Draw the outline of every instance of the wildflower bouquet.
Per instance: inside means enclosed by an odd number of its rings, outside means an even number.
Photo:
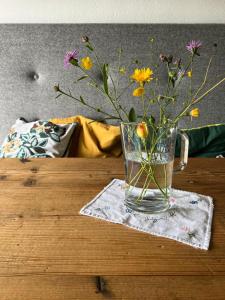
[[[86,81],[88,85],[97,91],[111,106],[111,111],[106,111],[104,107],[99,107],[87,100],[81,95],[75,96],[69,91],[64,90],[58,85],[54,87],[58,97],[63,95],[69,97],[90,109],[99,112],[103,121],[114,120],[121,122],[122,141],[126,167],[126,204],[133,209],[146,212],[157,212],[166,210],[169,206],[170,191],[172,180],[174,153],[178,122],[185,117],[197,118],[200,112],[196,105],[221,84],[225,81],[224,77],[205,91],[204,91],[212,58],[210,58],[202,82],[197,89],[193,89],[193,65],[200,55],[202,42],[193,40],[186,45],[186,52],[188,56],[188,61],[185,65],[181,59],[174,59],[172,55],[159,54],[159,60],[165,67],[167,82],[166,86],[161,86],[159,77],[157,73],[157,67],[142,66],[137,59],[132,63],[133,69],[131,73],[123,64],[121,59],[123,52],[120,48],[118,52],[118,65],[116,70],[117,76],[113,76],[115,69],[99,57],[93,44],[85,35],[82,39],[83,45],[89,52],[88,56],[79,55],[78,50],[66,53],[64,60],[65,69],[72,66],[81,71],[83,75],[75,82]],[[138,114],[134,107],[124,107],[122,99],[126,94],[129,90],[131,97],[135,97],[140,105],[142,112]],[[182,135],[183,145],[183,156],[180,167],[181,170],[187,161],[188,145],[187,137]],[[189,79],[188,92],[181,96],[179,87],[185,78]],[[102,79],[100,83],[92,72],[93,68],[98,68],[101,74]],[[171,115],[171,108],[179,104],[180,110],[176,115]],[[120,78],[127,78],[127,83],[124,88],[120,89]],[[153,114],[153,105],[158,107],[158,113]]]

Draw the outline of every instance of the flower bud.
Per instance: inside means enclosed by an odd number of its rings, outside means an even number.
[[[141,139],[145,139],[148,135],[148,128],[146,123],[144,122],[142,122],[138,124],[136,130],[136,132],[139,138],[140,137]]]
[[[189,113],[190,116],[195,118],[199,117],[200,113],[199,109],[197,108],[193,108],[195,109],[192,109]]]
[[[167,62],[170,63],[172,63],[173,57],[174,56],[170,55],[167,57]]]
[[[159,56],[161,61],[164,62],[168,61],[167,56],[163,54],[159,54],[161,55]]]
[[[136,88],[133,92],[133,96],[136,97],[141,97],[144,93],[145,91],[143,87],[140,87]]]
[[[174,76],[174,72],[172,71],[171,70],[168,74],[170,78],[173,78]]]
[[[60,85],[58,85],[54,86],[54,88],[55,92],[59,92],[60,91],[59,86]]]
[[[89,42],[89,38],[87,36],[83,36],[82,35],[81,40],[83,43],[88,43]]]
[[[126,68],[124,67],[120,67],[119,72],[121,75],[125,75],[126,73]]]
[[[187,75],[190,79],[192,76],[192,71],[191,70],[187,72]]]

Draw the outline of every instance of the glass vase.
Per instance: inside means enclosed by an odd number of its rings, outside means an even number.
[[[168,124],[163,127],[156,128],[145,123],[121,123],[121,134],[124,158],[125,166],[125,205],[134,210],[146,213],[159,213],[168,210],[170,206],[171,189],[173,174],[176,171],[180,171],[184,169],[187,163],[188,157],[188,149],[189,143],[187,135],[178,130],[175,126],[171,128]],[[181,135],[181,156],[179,165],[174,169],[174,159],[176,139],[178,134]]]

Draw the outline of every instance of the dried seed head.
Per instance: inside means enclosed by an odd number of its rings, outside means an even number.
[[[161,61],[164,62],[168,61],[168,59],[166,55],[162,54],[159,55],[161,56],[159,56]]]
[[[59,92],[60,90],[59,85],[58,85],[54,86],[54,88],[55,92]]]
[[[83,43],[88,43],[89,42],[89,38],[87,36],[83,36],[82,35],[81,40]]]

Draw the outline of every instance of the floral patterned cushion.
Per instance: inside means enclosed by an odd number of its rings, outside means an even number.
[[[61,157],[65,155],[67,148],[74,130],[78,123],[74,123],[65,125],[56,125],[48,121],[44,121],[40,120],[33,122],[28,123],[22,119],[18,119],[15,123],[11,128],[1,147],[0,158],[26,158],[49,157]]]

